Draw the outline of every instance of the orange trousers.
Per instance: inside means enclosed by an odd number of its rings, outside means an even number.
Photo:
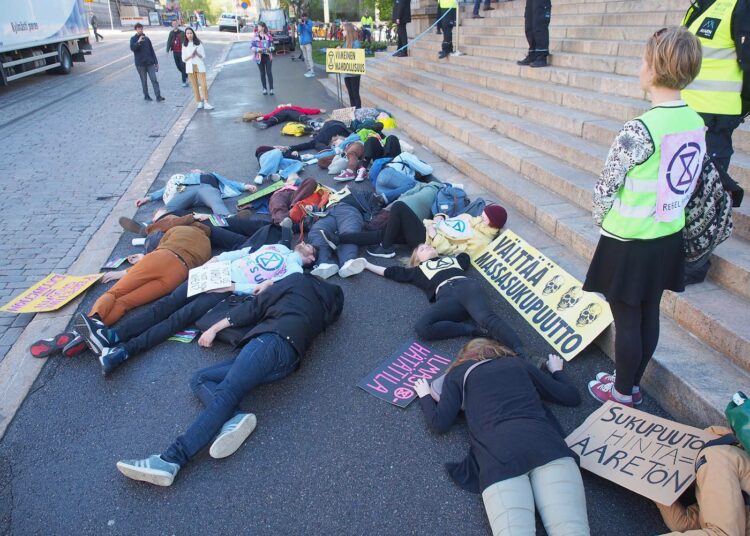
[[[98,299],[90,311],[89,316],[97,313],[106,326],[110,326],[115,323],[126,313],[134,308],[151,302],[170,293],[188,278],[188,268],[169,250],[160,249],[145,255],[142,260],[128,270],[124,277]]]

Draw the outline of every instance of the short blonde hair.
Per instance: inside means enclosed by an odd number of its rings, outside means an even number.
[[[700,42],[690,31],[683,27],[671,27],[659,30],[647,40],[644,58],[646,62],[654,71],[653,85],[675,90],[682,90],[693,81],[700,71],[702,60],[702,50]]]

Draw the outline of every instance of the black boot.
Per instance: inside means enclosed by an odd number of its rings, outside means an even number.
[[[529,64],[530,67],[535,68],[545,67],[548,66],[547,58],[547,54],[537,54],[536,58]]]
[[[442,49],[438,56],[439,59],[443,59],[450,55],[452,48],[452,43],[447,42],[443,42],[442,45]]]
[[[536,53],[532,51],[529,51],[529,52],[525,58],[521,60],[517,61],[517,64],[522,66],[529,65],[536,59]]]

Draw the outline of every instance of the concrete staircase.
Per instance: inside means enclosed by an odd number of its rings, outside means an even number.
[[[389,58],[369,64],[362,80],[362,96],[366,104],[387,109],[396,115],[400,129],[540,227],[581,261],[571,271],[582,280],[599,236],[591,218],[591,196],[610,144],[623,123],[649,108],[636,78],[645,39],[665,25],[678,24],[688,3],[683,0],[555,0],[550,30],[551,66],[541,69],[522,68],[514,63],[525,55],[527,45],[524,35],[523,0],[498,3],[494,12],[482,12],[486,19],[470,19],[470,9],[464,8],[457,46],[466,55],[437,60],[441,37],[430,33],[412,45],[410,58]],[[750,202],[734,212],[735,234],[715,251],[708,280],[679,294],[667,293],[662,302],[663,319],[661,341],[644,387],[676,418],[699,425],[723,421],[723,409],[733,391],[750,386]],[[744,124],[734,133],[735,153],[730,173],[743,187],[750,190],[750,128]],[[612,332],[601,337],[599,344],[613,358]],[[333,79],[323,82],[332,87]]]

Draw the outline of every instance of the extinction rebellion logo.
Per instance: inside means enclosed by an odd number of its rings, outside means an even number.
[[[702,163],[698,157],[701,153],[701,148],[697,142],[689,142],[682,145],[675,153],[670,162],[666,173],[667,183],[671,191],[678,195],[684,195],[689,189],[701,171]]]

